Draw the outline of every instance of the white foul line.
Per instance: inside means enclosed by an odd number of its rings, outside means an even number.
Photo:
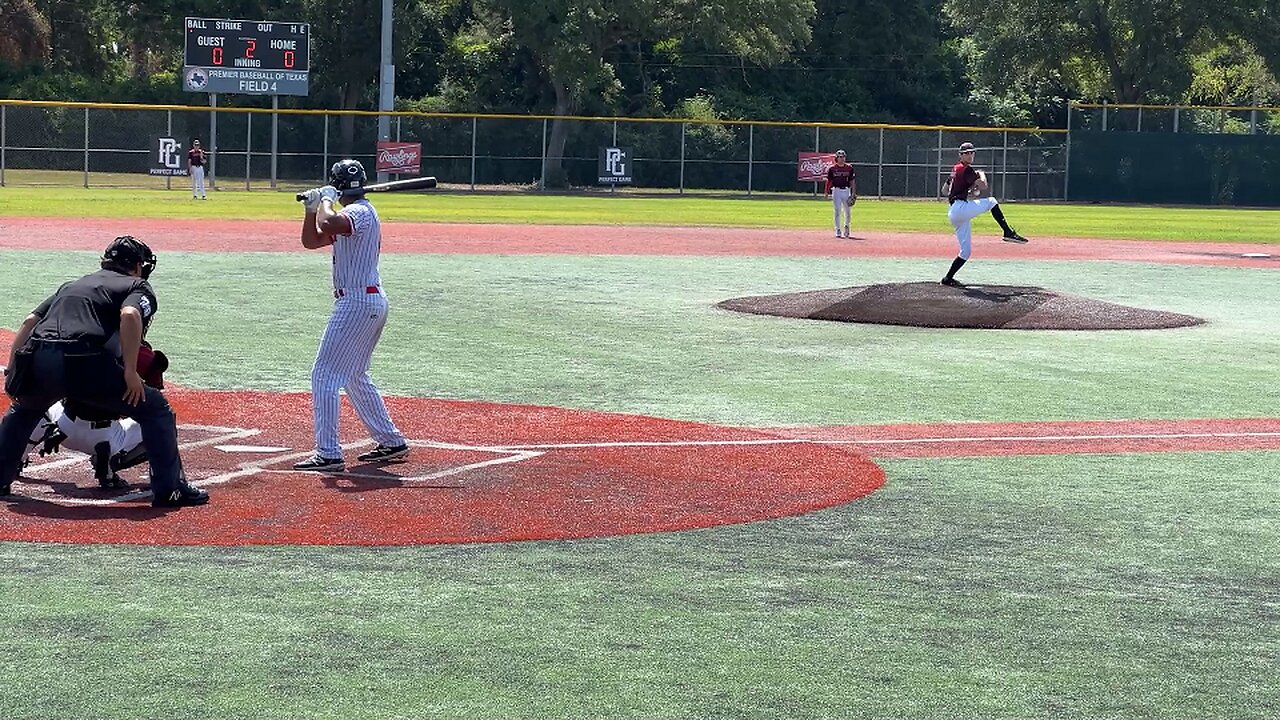
[[[1055,442],[1085,440],[1143,440],[1166,439],[1251,438],[1280,438],[1280,431],[1272,432],[1169,433],[1029,436],[981,436],[859,439],[788,438],[728,440],[680,441],[623,441],[609,442],[512,445],[497,446],[493,449],[512,450],[582,449],[621,447],[743,446],[789,444],[890,445],[1001,442]]]
[[[784,445],[791,444],[838,445],[898,445],[999,442],[1035,443],[1072,441],[1261,438],[1280,438],[1280,432],[1262,432],[1133,433],[1033,436],[983,436],[861,439],[773,438],[731,440],[657,441],[621,441],[479,446],[421,440],[408,440],[407,444],[418,447],[497,453],[504,456],[450,468],[426,475],[399,478],[402,483],[416,483],[440,479],[472,470],[535,458],[550,450],[643,447],[695,447]],[[259,474],[291,474],[299,472],[291,469],[274,469],[270,466],[312,456],[312,450],[242,462],[237,469],[191,483],[200,487],[226,483],[239,478]],[[185,450],[259,435],[261,430],[185,424],[178,428],[222,433],[205,439],[180,444],[179,448]],[[106,505],[148,497],[151,491],[144,490],[108,498],[39,498],[40,501],[64,505]],[[81,456],[30,466],[29,471],[53,469],[84,462],[88,456]],[[354,472],[320,473],[331,476],[384,480],[386,476]],[[370,438],[341,445],[343,450],[355,449],[374,443]]]

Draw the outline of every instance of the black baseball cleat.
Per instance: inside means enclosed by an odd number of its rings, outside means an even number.
[[[345,461],[341,458],[332,459],[330,458],[325,458],[317,454],[306,460],[297,463],[293,465],[293,469],[303,471],[340,472],[345,471]]]
[[[5,483],[0,484],[0,496],[7,496],[11,494],[11,483]]]
[[[111,465],[111,455],[109,442],[104,441],[95,445],[94,452],[89,458],[94,471],[95,478],[102,489],[129,489],[129,484],[115,472]]]
[[[167,494],[153,496],[152,507],[178,507],[202,505],[209,502],[209,494],[202,489],[194,487],[182,480],[176,488]]]
[[[962,283],[957,280],[953,278],[945,278],[940,281],[941,285],[952,287],[965,287]]]
[[[363,462],[383,462],[398,461],[403,462],[409,453],[409,448],[405,443],[397,446],[391,446],[379,444],[376,448],[370,451],[359,455],[357,459]]]
[[[1022,244],[1028,243],[1028,239],[1022,236],[1015,231],[1011,231],[1013,232],[1004,234],[1003,241]]]

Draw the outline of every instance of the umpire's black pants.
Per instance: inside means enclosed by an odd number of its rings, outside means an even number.
[[[144,399],[137,405],[130,405],[123,400],[123,374],[117,361],[111,356],[79,352],[71,344],[31,340],[22,348],[5,388],[14,398],[9,410],[0,422],[0,487],[11,483],[17,478],[30,436],[50,406],[61,399],[74,400],[117,416],[130,417],[138,422],[150,465],[150,488],[157,497],[168,495],[185,481],[178,447],[175,415],[161,391],[146,385]]]

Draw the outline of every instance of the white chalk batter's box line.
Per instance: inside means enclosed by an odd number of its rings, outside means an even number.
[[[397,481],[404,487],[464,487],[460,484],[440,484],[441,480],[467,472],[501,464],[523,461],[544,454],[541,450],[495,448],[425,440],[406,440],[411,447],[493,453],[497,457],[448,468],[423,475],[397,477]],[[191,482],[196,487],[206,487],[227,483],[246,476],[277,474],[298,474],[297,469],[272,467],[308,458],[313,454],[313,449],[282,454],[276,453],[257,459],[238,463],[236,469]],[[257,429],[181,424],[179,430],[217,433],[208,438],[180,443],[180,451],[202,447],[219,445],[260,435],[263,430]],[[151,497],[150,490],[139,490],[107,498],[42,497],[33,499],[52,504],[71,506],[106,506]],[[36,478],[45,472],[79,464],[87,464],[88,455],[68,451],[73,457],[28,466],[26,472]],[[386,480],[388,475],[346,471],[322,473],[326,476],[372,480]],[[376,445],[372,439],[365,439],[341,445],[345,452]]]
[[[995,442],[1030,443],[1113,440],[1243,439],[1280,438],[1280,431],[1268,432],[1134,433],[1029,436],[979,436],[856,439],[774,438],[731,440],[565,442],[545,444],[472,445],[426,440],[406,440],[411,447],[494,453],[499,457],[449,468],[425,475],[398,477],[399,484],[406,487],[462,488],[462,484],[443,485],[440,480],[482,468],[532,459],[553,450],[609,448],[628,448],[808,445],[849,445],[853,446],[955,444]],[[259,474],[298,474],[291,468],[275,468],[271,466],[309,458],[314,451],[308,450],[243,462],[234,470],[192,482],[197,487],[208,487]],[[178,429],[220,433],[202,440],[180,443],[180,450],[223,444],[261,434],[263,430],[182,424]],[[149,497],[150,491],[135,491],[110,498],[38,498],[44,502],[62,505],[104,506]],[[78,453],[76,457],[30,466],[28,471],[59,468],[87,461],[87,456]],[[326,476],[386,481],[388,475],[345,471],[321,473]],[[373,440],[365,439],[341,445],[344,452],[375,445]]]

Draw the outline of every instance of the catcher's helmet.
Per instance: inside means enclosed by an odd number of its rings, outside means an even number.
[[[148,279],[156,265],[156,258],[149,246],[132,236],[126,235],[115,238],[108,246],[101,257],[103,266],[115,266],[130,269],[135,265],[141,264],[141,278]]]
[[[355,195],[364,193],[364,188],[367,182],[367,175],[365,169],[359,161],[352,159],[344,159],[333,164],[330,170],[328,184],[334,187],[343,195]]]

